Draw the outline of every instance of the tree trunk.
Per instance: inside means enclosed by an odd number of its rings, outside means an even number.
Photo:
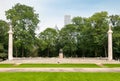
[[[16,48],[16,55],[15,53],[16,57],[18,56],[17,51],[18,51],[16,46],[15,50]]]
[[[24,57],[24,48],[22,46],[22,57]]]
[[[107,57],[107,50],[105,46],[104,47],[105,53],[105,57]]]
[[[49,49],[48,47],[47,55],[49,58]]]
[[[97,57],[97,50],[95,50],[95,57]]]
[[[82,57],[85,57],[85,50],[83,48],[82,53]]]

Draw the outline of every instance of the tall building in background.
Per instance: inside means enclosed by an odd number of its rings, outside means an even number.
[[[64,25],[72,24],[71,23],[71,16],[69,15],[65,15],[64,18]]]
[[[54,27],[56,31],[59,31],[59,29],[57,25],[54,26],[56,27]]]

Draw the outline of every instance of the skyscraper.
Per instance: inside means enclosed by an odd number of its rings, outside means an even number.
[[[64,18],[64,25],[72,24],[71,23],[71,16],[69,15],[65,15]]]
[[[59,31],[59,29],[57,25],[55,25],[54,29],[55,27],[55,30]]]

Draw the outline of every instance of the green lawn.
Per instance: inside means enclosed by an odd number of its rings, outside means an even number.
[[[120,73],[87,73],[71,72],[51,72],[53,73],[49,72],[2,72],[4,73],[0,73],[0,81],[120,81]]]
[[[105,66],[111,68],[118,68],[116,67],[120,68],[120,64],[102,64]]]
[[[51,67],[58,68],[98,68],[100,67],[95,64],[22,64],[18,65],[12,64],[0,64],[0,68],[53,68]]]

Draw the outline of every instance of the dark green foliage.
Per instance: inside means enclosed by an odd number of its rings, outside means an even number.
[[[7,53],[6,55],[5,50],[2,43],[0,43],[0,59],[4,60],[7,59]]]
[[[7,50],[6,52],[8,45],[7,47],[8,39],[8,33],[7,35],[8,29],[8,25],[5,21],[1,20],[0,21],[0,59],[5,60],[7,57]]]
[[[51,28],[47,28],[47,29],[39,34],[39,46],[41,51],[39,52],[43,55],[40,56],[44,56],[45,58],[45,56],[52,57],[57,56],[56,53],[57,55],[56,51],[57,53],[56,49],[57,51],[56,45],[57,35],[58,35],[56,30]]]
[[[107,12],[101,12],[97,13],[93,14],[94,15],[88,18],[76,17],[74,17],[72,21],[73,23],[74,24],[67,25],[63,28],[61,29],[60,34],[60,40],[62,47],[64,51],[64,55],[68,57],[106,57],[107,55],[107,37],[108,25],[108,21],[106,20],[108,17],[108,16]]]
[[[19,4],[17,4],[13,7],[7,11],[6,12],[6,18],[11,21],[11,24],[13,28],[14,36],[14,53],[16,57],[19,56],[21,57],[30,56],[30,53],[33,48],[34,50],[36,46],[35,41],[36,41],[35,38],[35,31],[37,27],[38,22],[39,24],[38,14],[36,14],[34,9],[32,7],[24,5],[17,3]]]
[[[75,25],[71,24],[70,25],[66,25],[65,27],[61,29],[60,34],[59,43],[61,43],[61,48],[63,48],[64,52],[64,56],[69,57],[75,57],[76,55],[76,53],[75,53],[77,50],[77,38],[76,37],[78,33],[77,31],[77,27]]]
[[[113,48],[114,52],[113,50],[114,54],[114,59],[119,60],[120,60],[120,16],[118,15],[112,15],[111,17],[110,15],[111,21],[112,19],[113,25],[115,27],[112,28],[113,32]]]

